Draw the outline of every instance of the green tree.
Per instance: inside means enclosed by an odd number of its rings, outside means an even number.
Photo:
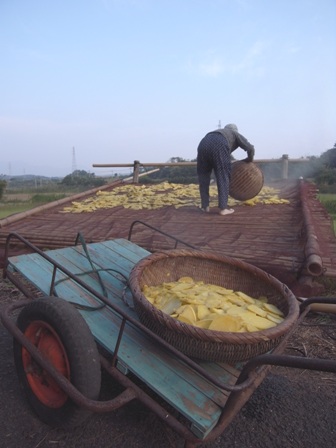
[[[335,143],[333,148],[330,149],[323,153],[320,158],[322,163],[326,168],[330,168],[335,169],[336,167],[336,143]]]
[[[98,187],[105,184],[107,182],[101,178],[96,178],[94,173],[89,173],[84,170],[77,170],[70,174],[64,177],[61,183],[67,186],[90,187]]]
[[[2,198],[7,185],[7,182],[4,180],[0,180],[0,201]]]
[[[336,142],[333,148],[326,151],[319,157],[316,171],[314,177],[314,181],[319,189],[320,193],[330,193],[332,194],[336,193]]]
[[[189,184],[194,183],[198,183],[196,168],[196,166],[169,166],[161,168],[158,172],[149,175],[142,179],[142,183],[153,182],[160,182],[167,181],[172,183]],[[180,157],[173,157],[168,160],[169,163],[190,162],[190,160],[186,160]],[[196,158],[195,160],[191,160],[191,162],[196,162]]]

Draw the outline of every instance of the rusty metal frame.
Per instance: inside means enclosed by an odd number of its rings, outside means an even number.
[[[157,342],[167,350],[187,364],[191,368],[218,387],[226,391],[241,390],[250,385],[252,379],[248,379],[245,383],[238,386],[230,386],[220,381],[201,367],[190,358],[162,339],[137,320],[128,315],[126,312],[116,305],[109,302],[107,298],[92,288],[77,276],[73,274],[67,269],[51,258],[44,252],[36,247],[23,237],[16,233],[10,233],[7,238],[5,252],[5,264],[3,272],[3,277],[9,279],[24,295],[27,290],[24,286],[21,281],[16,278],[7,268],[8,267],[9,247],[11,239],[14,238],[18,239],[33,251],[38,254],[54,266],[54,270],[58,269],[83,288],[115,312],[119,314],[123,318],[131,323]],[[34,298],[31,293],[28,293],[27,297]],[[51,296],[53,292],[51,287],[50,288]],[[122,336],[122,329],[120,337]]]
[[[136,224],[140,224],[148,228],[169,238],[174,240],[175,244],[174,248],[176,249],[179,243],[184,245],[195,250],[201,250],[194,246],[179,239],[161,230],[154,227],[149,224],[139,220],[135,220],[137,221],[132,222],[128,235],[128,240],[131,241],[133,229],[134,228]]]
[[[7,238],[5,252],[5,265],[2,276],[9,279],[29,300],[23,300],[10,305],[0,312],[0,316],[2,323],[18,342],[28,350],[36,362],[52,376],[57,383],[77,405],[81,406],[93,412],[102,413],[110,412],[121,407],[135,399],[140,401],[179,434],[185,441],[185,447],[190,448],[215,439],[222,433],[265,377],[272,366],[282,366],[331,372],[336,373],[336,361],[329,360],[305,358],[281,354],[292,331],[271,354],[260,355],[246,362],[235,385],[231,386],[220,382],[188,357],[184,355],[152,332],[139,322],[126,314],[119,307],[110,304],[104,296],[94,290],[85,283],[17,233],[10,233]],[[112,400],[102,401],[91,400],[85,397],[64,377],[51,364],[24,335],[19,329],[11,316],[13,312],[27,305],[35,298],[31,291],[11,272],[7,270],[10,244],[12,239],[18,239],[32,251],[40,255],[54,266],[54,275],[58,269],[123,317],[115,352],[112,355],[112,361],[101,355],[101,365],[125,390]],[[209,381],[221,389],[228,391],[230,395],[217,424],[213,429],[204,439],[200,440],[186,425],[182,423],[128,377],[118,370],[117,365],[118,346],[123,334],[123,330],[127,320],[139,328]],[[309,311],[309,305],[316,303],[329,303],[336,304],[336,298],[310,298],[301,303],[300,308],[301,313],[297,324],[302,321]],[[133,225],[138,222],[156,230],[158,230],[140,221],[135,221]],[[49,292],[53,293],[52,284]],[[176,239],[176,243],[183,242]],[[169,237],[170,235],[160,232]]]

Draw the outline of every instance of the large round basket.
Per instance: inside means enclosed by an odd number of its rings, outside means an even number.
[[[205,252],[193,250],[179,250],[175,249],[149,255],[136,264],[131,272],[129,280],[133,296],[135,309],[141,322],[149,329],[183,353],[191,357],[210,361],[231,362],[243,361],[260,354],[268,352],[277,346],[296,322],[299,314],[299,306],[295,297],[286,285],[262,270],[240,260]],[[281,323],[270,329],[252,332],[239,333],[208,330],[184,323],[159,310],[147,300],[142,291],[144,286],[156,286],[166,282],[174,282],[184,276],[190,276],[196,281],[217,285],[245,293],[253,297],[266,296],[269,303],[277,306],[284,314],[285,318]]]
[[[259,194],[262,188],[264,183],[264,179],[262,171],[258,167],[255,163],[251,162],[240,161],[236,161],[232,163],[231,170],[231,177],[229,191],[229,195],[233,198],[237,200],[243,201],[251,199]]]

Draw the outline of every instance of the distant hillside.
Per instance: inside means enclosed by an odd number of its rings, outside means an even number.
[[[0,177],[1,180],[10,181],[15,181],[19,182],[26,181],[31,181],[36,179],[40,180],[41,179],[57,181],[59,181],[63,179],[63,177],[51,177],[36,175],[29,174],[19,175],[11,175],[13,176],[1,174]]]

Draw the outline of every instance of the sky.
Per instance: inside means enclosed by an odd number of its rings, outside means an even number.
[[[143,163],[167,162],[172,156],[189,160],[196,159],[198,144],[205,134],[229,123],[236,123],[240,133],[255,145],[255,159],[276,159],[287,153],[290,158],[318,156],[335,145],[336,136],[336,0],[21,0],[0,0],[0,175],[17,175],[30,174],[62,177],[77,169],[107,176],[122,169],[93,168],[93,164],[127,164],[137,160]],[[246,157],[246,153],[239,148],[233,155],[237,159]]]

